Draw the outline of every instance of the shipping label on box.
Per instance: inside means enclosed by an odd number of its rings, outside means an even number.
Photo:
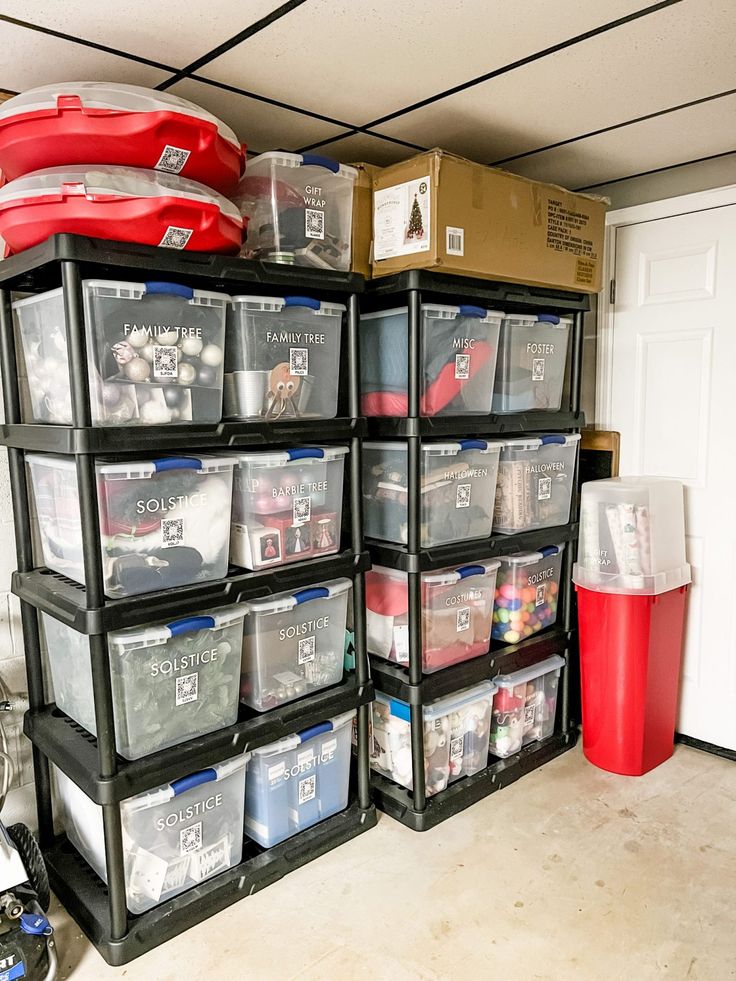
[[[380,260],[397,256],[429,251],[431,222],[430,203],[430,178],[428,174],[417,179],[394,185],[374,192],[374,260]]]

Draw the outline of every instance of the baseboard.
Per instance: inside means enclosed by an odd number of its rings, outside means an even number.
[[[713,744],[684,734],[675,733],[675,742],[683,744],[700,751],[705,752],[736,762],[736,750],[732,750],[722,747]]]

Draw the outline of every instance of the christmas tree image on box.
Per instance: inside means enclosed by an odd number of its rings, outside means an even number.
[[[414,201],[411,209],[408,227],[406,235],[407,239],[415,238],[420,239],[424,237],[424,230],[421,209],[418,202],[417,196],[415,193]]]

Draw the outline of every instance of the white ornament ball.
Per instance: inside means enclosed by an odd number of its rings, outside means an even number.
[[[150,363],[152,363],[154,359],[154,345],[151,343],[147,343],[141,350],[141,357],[145,359]]]
[[[149,378],[150,372],[150,363],[142,358],[136,357],[124,365],[124,373],[132,382],[144,382]]]
[[[195,337],[186,337],[181,340],[180,345],[179,345],[184,355],[194,357],[200,354],[203,347],[203,343],[202,339]]]
[[[218,345],[212,344],[208,344],[202,348],[200,356],[202,363],[213,367],[218,366],[222,362],[223,356],[222,350]]]
[[[136,330],[130,333],[126,339],[131,346],[137,349],[145,347],[149,342],[149,337],[145,332]]]
[[[175,330],[170,330],[155,335],[155,342],[160,345],[171,346],[176,345],[178,338],[178,332]]]
[[[194,383],[197,374],[196,369],[192,364],[186,363],[179,364],[178,375],[178,383],[184,385],[190,385]]]
[[[139,413],[141,421],[149,425],[164,424],[169,423],[171,416],[168,407],[153,400],[149,400],[140,407]]]

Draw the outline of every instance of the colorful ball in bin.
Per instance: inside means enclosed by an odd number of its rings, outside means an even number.
[[[502,566],[498,573],[499,583],[497,587],[493,620],[492,638],[508,643],[517,643],[555,622],[557,615],[558,582],[551,580],[545,583],[543,593],[533,586],[519,587],[514,580],[514,574],[508,575]]]

